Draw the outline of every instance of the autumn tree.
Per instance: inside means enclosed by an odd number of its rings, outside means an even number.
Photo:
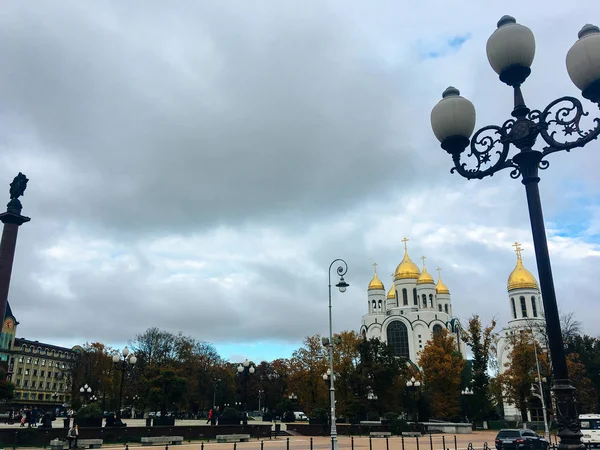
[[[457,348],[457,343],[453,335],[443,328],[440,332],[434,333],[432,339],[428,341],[420,356],[419,363],[423,371],[423,380],[424,388],[429,400],[432,415],[437,418],[456,418],[460,411],[461,379],[461,374],[465,366],[465,362]]]
[[[566,351],[568,355],[575,354],[577,359],[584,367],[586,375],[590,380],[596,394],[596,405],[600,405],[600,339],[598,338],[585,335],[576,335],[567,345]],[[598,409],[588,410],[581,409],[581,413],[587,413],[598,412]],[[574,378],[574,369],[569,367],[570,378]],[[578,396],[581,391],[578,390]]]
[[[574,353],[569,353],[567,356],[567,367],[570,381],[575,388],[576,389],[575,394],[578,407],[581,413],[589,413],[596,412],[598,403],[598,394],[595,387],[586,370],[586,366],[582,363],[578,354]]]
[[[469,320],[467,328],[462,332],[462,339],[469,347],[473,355],[471,371],[472,373],[472,386],[473,394],[469,401],[472,407],[474,420],[482,421],[489,414],[492,402],[490,396],[490,378],[488,373],[490,357],[494,350],[494,343],[496,339],[496,334],[494,331],[496,324],[494,319],[483,329],[479,315],[475,314]]]
[[[322,376],[326,371],[328,366],[327,359],[327,350],[322,344],[320,335],[313,335],[305,338],[303,347],[295,351],[292,355],[290,362],[291,373],[289,379],[289,389],[294,392],[302,403],[308,415],[316,407],[321,407],[327,405],[328,394],[328,390],[323,380]]]
[[[531,386],[536,380],[538,376],[537,367],[537,363],[539,363],[540,373],[541,377],[549,379],[550,367],[547,354],[543,351],[539,343],[530,332],[522,332],[509,335],[509,341],[510,351],[506,365],[506,370],[499,378],[502,384],[505,397],[510,403],[515,404],[521,412],[523,422],[527,421],[527,409],[528,401],[532,400],[531,393]]]

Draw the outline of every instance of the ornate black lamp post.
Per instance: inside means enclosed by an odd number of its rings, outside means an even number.
[[[413,401],[415,406],[415,412],[413,415],[415,418],[415,422],[419,423],[419,404],[418,399],[420,392],[421,387],[421,383],[413,377],[405,383],[408,391],[412,393],[413,397]]]
[[[345,280],[343,276],[347,273],[348,267],[346,262],[342,259],[335,259],[329,266],[328,274],[329,280],[328,284],[329,302],[329,338],[323,338],[323,345],[328,346],[329,356],[329,366],[328,373],[329,375],[334,374],[333,359],[333,344],[332,317],[332,300],[331,269],[338,262],[337,273],[340,277],[339,282],[335,285],[341,293],[344,293],[349,285]],[[334,384],[335,376],[329,376],[330,390],[330,416],[331,428],[330,432],[332,444],[332,450],[338,450],[335,405],[335,389]]]
[[[243,413],[244,413],[243,417],[244,425],[247,424],[247,416],[246,412],[247,408],[247,386],[249,375],[254,374],[255,368],[247,359],[237,367],[237,372],[243,377],[244,394],[243,409]]]
[[[84,398],[87,401],[85,402],[89,401],[90,398],[92,394],[92,390],[90,386],[89,387],[87,383],[84,386],[79,388],[80,393]]]
[[[137,358],[131,353],[127,347],[124,347],[120,356],[118,353],[113,356],[113,362],[115,370],[120,370],[121,374],[118,409],[117,412],[115,425],[120,426],[124,425],[121,419],[122,400],[125,375],[128,368],[133,366],[137,363]]]
[[[503,16],[498,23],[498,28],[487,41],[487,55],[492,68],[500,75],[500,80],[514,89],[513,119],[509,119],[501,126],[492,125],[483,127],[470,139],[475,126],[475,109],[471,102],[460,96],[457,88],[449,87],[443,94],[443,98],[431,111],[432,128],[441,145],[452,157],[454,164],[451,173],[456,172],[468,179],[481,179],[507,168],[511,170],[510,176],[515,179],[521,177],[525,186],[542,295],[553,371],[556,400],[558,434],[561,448],[583,448],[574,397],[574,389],[569,381],[554,287],[538,185],[539,181],[538,170],[549,167],[546,157],[552,153],[584,146],[600,135],[600,120],[596,118],[596,128],[582,131],[579,120],[586,115],[579,100],[572,97],[563,97],[553,101],[542,111],[529,109],[525,104],[520,86],[530,74],[535,52],[535,39],[530,29],[518,23],[511,16]],[[581,90],[584,97],[600,105],[600,28],[586,24],[579,33],[579,40],[571,47],[566,58],[567,71],[574,84]],[[461,160],[466,148],[473,162],[471,166]],[[532,149],[539,136],[545,144],[540,151]],[[509,158],[511,143],[519,150]]]

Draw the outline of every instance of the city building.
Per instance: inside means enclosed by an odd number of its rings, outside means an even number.
[[[378,276],[375,263],[374,275],[367,288],[367,314],[363,315],[360,333],[368,339],[377,338],[391,346],[396,356],[406,358],[418,367],[419,354],[435,332],[446,328],[455,334],[459,350],[466,360],[466,347],[460,338],[460,322],[453,315],[450,291],[441,279],[438,268],[438,279],[436,283],[426,267],[424,256],[421,270],[409,257],[407,247],[408,239],[404,238],[404,256],[393,274],[393,280],[387,293],[384,284]]]
[[[543,305],[538,283],[532,273],[524,267],[522,256],[522,250],[519,244],[514,244],[517,256],[516,266],[509,276],[507,282],[508,300],[511,318],[501,332],[501,336],[497,343],[497,355],[500,373],[504,373],[510,363],[511,343],[513,339],[521,333],[531,333],[544,350],[546,340],[544,338],[546,326],[544,316]],[[534,398],[530,403],[530,409],[528,413],[528,421],[543,421],[543,414],[541,404]],[[521,420],[521,414],[516,405],[509,403],[505,398],[504,403],[504,414],[506,420]]]
[[[75,360],[76,351],[82,351],[81,347],[66,348],[46,343],[16,337],[18,322],[15,317],[8,302],[0,340],[0,359],[7,367],[7,377],[15,386],[15,394],[12,402],[15,407],[33,406],[42,407],[59,407],[71,400],[71,388],[70,384],[71,376],[70,369]]]

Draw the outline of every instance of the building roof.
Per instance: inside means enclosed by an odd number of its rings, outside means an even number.
[[[6,320],[6,318],[10,317],[14,318],[16,323],[18,324],[19,323],[13,313],[9,301],[7,301],[5,313],[4,320]]]
[[[13,348],[16,349],[23,347],[25,345],[30,347],[31,346],[51,349],[63,352],[68,352],[72,353],[75,351],[71,348],[67,348],[37,341],[38,340],[34,341],[22,338],[15,338]]]

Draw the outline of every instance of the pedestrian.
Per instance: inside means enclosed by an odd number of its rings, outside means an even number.
[[[210,423],[212,424],[213,411],[211,408],[208,413],[208,419],[206,423]]]
[[[77,448],[78,430],[78,425],[75,424],[74,426],[70,428],[68,433],[69,449],[75,448],[76,449]]]

